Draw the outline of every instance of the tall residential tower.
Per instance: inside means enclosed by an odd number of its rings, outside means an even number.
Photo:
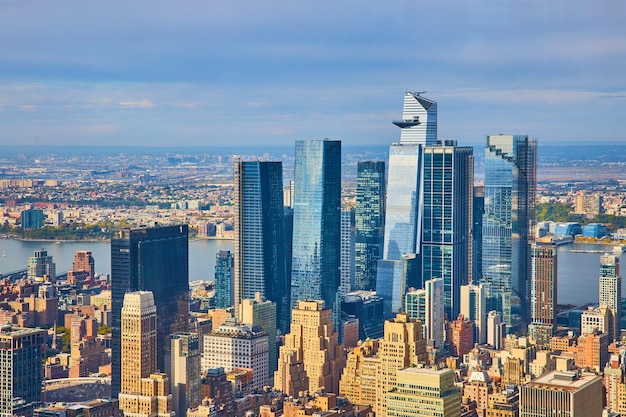
[[[288,330],[289,318],[289,284],[286,273],[285,252],[285,226],[283,202],[282,162],[240,161],[235,162],[234,172],[235,192],[235,224],[234,267],[235,313],[239,314],[242,300],[255,298],[257,292],[267,299],[277,304],[277,327],[284,332]]]

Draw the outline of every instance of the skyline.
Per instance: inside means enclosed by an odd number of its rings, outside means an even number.
[[[246,1],[223,4],[150,2],[88,4],[72,1],[51,4],[10,1],[0,3],[0,36],[4,39],[0,67],[0,144],[149,146],[292,145],[297,140],[329,138],[343,141],[345,145],[385,145],[399,140],[392,122],[401,116],[398,110],[403,92],[427,90],[427,97],[439,103],[439,137],[456,139],[461,144],[481,144],[488,134],[507,133],[538,137],[543,144],[590,141],[617,142],[624,139],[622,115],[626,106],[626,86],[622,75],[626,69],[626,36],[621,29],[626,17],[626,4],[608,0],[596,6],[585,2],[478,2],[457,0],[445,5],[398,1],[375,5],[354,2],[301,4],[273,0],[269,6]]]

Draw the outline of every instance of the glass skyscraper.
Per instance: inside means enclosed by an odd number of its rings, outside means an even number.
[[[488,309],[500,312],[506,325],[513,325],[512,304],[512,297],[517,296],[520,302],[520,319],[527,323],[529,318],[530,294],[530,253],[531,227],[534,220],[534,199],[536,184],[536,141],[520,135],[493,135],[487,137],[485,161],[485,184],[482,244],[483,260],[482,270],[484,282],[488,284]]]
[[[471,270],[473,182],[473,147],[458,147],[455,140],[444,140],[433,146],[425,146],[423,152],[423,219],[421,248],[422,282],[438,278],[443,278],[444,310],[449,318],[456,318],[460,311],[460,286],[466,284]]]
[[[402,276],[404,271],[417,269],[415,263],[420,264],[421,236],[421,221],[422,211],[420,206],[422,199],[422,146],[436,144],[437,126],[437,104],[415,93],[407,92],[405,96],[402,120],[392,122],[401,129],[401,141],[390,146],[386,205],[383,259],[378,263],[376,290],[384,299],[385,317],[391,316],[402,308],[404,294],[414,280],[417,287],[421,289],[421,278],[413,276]],[[401,258],[404,254],[417,254],[416,258],[406,262],[402,267]]]
[[[355,278],[355,211],[353,207],[343,207],[341,213],[341,236],[340,259],[340,290],[342,296],[354,290]]]
[[[289,284],[286,273],[285,252],[286,247],[285,234],[285,222],[283,202],[283,179],[281,162],[253,161],[236,161],[234,169],[235,191],[235,243],[234,247],[235,287],[235,311],[238,316],[243,299],[254,299],[257,292],[267,299],[277,304],[277,327],[286,333],[289,325]]]
[[[188,268],[188,225],[174,225],[172,226],[155,227],[125,228],[114,232],[111,241],[111,279],[112,301],[112,391],[113,398],[120,392],[121,384],[121,312],[125,293],[136,291],[152,291],[157,309],[157,369],[165,370],[164,357],[168,334],[188,330],[189,299]]]
[[[232,252],[225,250],[220,250],[216,255],[215,270],[214,277],[215,283],[214,304],[216,308],[222,309],[226,309],[234,305],[234,284],[233,280],[234,264],[234,258]]]
[[[292,254],[291,301],[291,307],[295,308],[298,300],[324,300],[327,307],[334,307],[339,298],[338,293],[340,282],[340,228],[341,206],[341,142],[329,140],[296,141],[295,164],[295,185]]]
[[[355,214],[356,239],[355,244],[355,286],[357,290],[376,290],[377,266],[378,260],[382,259],[384,238],[384,226],[386,187],[385,161],[364,161],[358,163]]]

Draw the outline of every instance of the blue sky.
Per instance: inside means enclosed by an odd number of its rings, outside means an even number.
[[[525,133],[545,143],[596,141],[626,142],[626,2],[619,0],[589,2],[585,0],[343,1],[339,0],[287,1],[204,0],[200,1],[142,0],[108,2],[0,0],[0,144],[73,144],[154,146],[287,145],[297,140],[330,137],[350,145],[387,144],[399,139],[398,129],[390,121],[400,117],[404,91],[423,91],[439,105],[439,136],[455,138],[466,144],[481,144],[488,133]]]

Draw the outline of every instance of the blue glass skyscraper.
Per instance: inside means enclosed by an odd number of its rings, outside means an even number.
[[[422,269],[422,282],[438,278],[443,278],[444,311],[450,319],[457,317],[460,311],[460,286],[466,284],[471,270],[473,181],[473,147],[458,147],[455,140],[443,140],[432,146],[425,146],[423,152],[423,220],[421,249]]]
[[[239,307],[244,299],[254,299],[257,292],[267,299],[276,303],[277,309],[277,327],[286,333],[289,323],[289,284],[286,273],[285,252],[286,247],[285,234],[285,222],[283,202],[283,179],[281,162],[255,161],[236,161],[234,169],[235,189],[235,243],[234,248],[235,258],[234,265],[235,271],[234,290],[235,312],[239,315]]]
[[[338,290],[340,283],[340,231],[341,203],[341,142],[329,140],[296,141],[295,166],[295,183],[292,258],[291,307],[295,307],[297,300],[323,299],[328,307],[333,307],[338,299]]]
[[[214,304],[216,308],[222,309],[226,309],[234,305],[234,281],[233,277],[234,267],[234,258],[232,252],[225,250],[221,250],[216,254],[214,278]]]
[[[531,227],[534,220],[534,199],[536,184],[536,140],[529,140],[528,136],[514,135],[493,135],[487,137],[485,161],[485,177],[483,226],[482,241],[483,262],[482,269],[484,282],[489,284],[487,300],[489,310],[495,310],[502,313],[503,321],[509,326],[515,324],[512,312],[512,297],[517,296],[520,302],[520,319],[527,323],[529,318],[529,312],[531,259],[530,252]]]
[[[436,144],[437,126],[437,103],[421,96],[417,93],[405,92],[402,120],[394,121],[395,125],[401,128],[401,141],[391,145],[389,153],[389,169],[388,176],[383,258],[378,265],[376,289],[378,294],[383,297],[385,316],[390,316],[401,309],[407,285],[422,288],[419,276],[402,276],[403,272],[420,270],[421,229],[422,175],[422,146]],[[415,258],[408,259],[402,266],[401,257],[405,254],[419,254]],[[383,294],[394,294],[391,299]]]
[[[376,290],[377,265],[378,260],[382,259],[384,238],[384,226],[386,187],[385,161],[364,161],[357,164],[357,181],[355,215],[356,240],[355,245],[355,286],[357,290]]]

